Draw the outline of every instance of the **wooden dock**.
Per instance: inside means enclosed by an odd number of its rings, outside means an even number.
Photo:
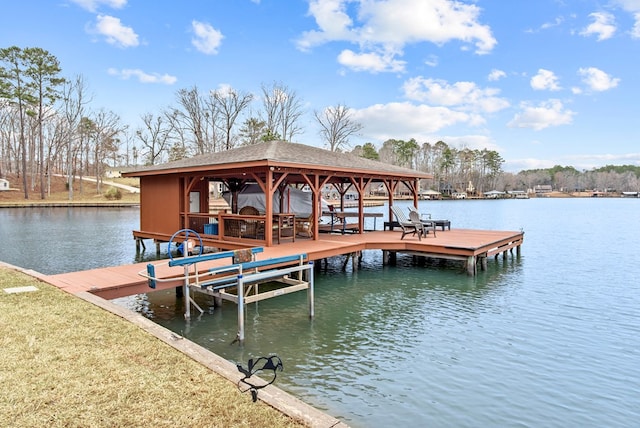
[[[524,231],[493,231],[485,230],[454,229],[443,231],[438,230],[435,238],[431,233],[420,240],[415,236],[407,236],[401,240],[401,231],[378,231],[359,234],[323,234],[318,241],[296,237],[295,242],[290,242],[271,247],[265,247],[263,252],[258,255],[258,260],[289,256],[294,254],[305,253],[309,260],[317,261],[341,255],[357,256],[366,250],[378,250],[383,251],[385,261],[396,253],[406,253],[434,258],[457,260],[462,261],[469,275],[476,275],[478,268],[485,270],[488,257],[496,257],[501,254],[505,257],[515,248],[518,254],[524,238]],[[146,270],[146,263],[141,263],[44,276],[43,280],[73,294],[88,291],[106,299],[112,299],[151,291],[145,279],[137,274]],[[176,277],[176,282],[162,282],[158,289],[174,288],[182,285],[183,269],[161,266],[157,272],[158,277]],[[198,264],[199,270],[222,266],[224,261],[214,261]]]

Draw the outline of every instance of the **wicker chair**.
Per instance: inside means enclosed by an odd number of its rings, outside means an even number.
[[[242,236],[257,238],[259,235],[264,236],[264,223],[258,220],[241,220],[242,224]],[[258,209],[252,206],[245,206],[240,209],[239,214],[242,215],[253,215],[257,216],[261,214]]]
[[[296,216],[295,221],[295,228],[296,234],[302,235],[308,237],[312,237],[314,232],[313,223],[313,215],[309,214],[308,216],[304,217],[300,217]]]

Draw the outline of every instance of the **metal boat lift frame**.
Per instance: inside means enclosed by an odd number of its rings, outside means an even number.
[[[157,278],[156,268],[162,264],[166,264],[170,267],[183,267],[183,291],[185,299],[185,320],[191,320],[191,304],[201,313],[205,313],[191,297],[191,291],[207,294],[219,299],[231,301],[238,305],[238,331],[236,340],[242,343],[245,338],[245,305],[251,303],[306,289],[308,297],[309,317],[314,318],[314,288],[313,261],[306,262],[306,253],[263,260],[255,260],[255,254],[264,251],[260,246],[250,249],[253,260],[199,271],[196,265],[202,262],[227,258],[235,259],[240,251],[229,251],[172,259],[168,262],[157,264],[148,264],[146,270],[138,273],[147,279],[150,288],[155,288],[157,282],[176,281],[176,276]],[[259,292],[259,284],[266,282],[278,282],[286,286],[263,292]],[[229,289],[236,289],[235,294]]]

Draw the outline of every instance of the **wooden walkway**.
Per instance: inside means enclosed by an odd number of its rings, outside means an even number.
[[[487,258],[501,254],[505,255],[515,248],[519,253],[524,237],[524,231],[498,231],[459,229],[442,231],[438,230],[435,239],[431,233],[420,240],[415,236],[407,236],[401,240],[401,231],[378,231],[361,234],[322,234],[318,241],[297,237],[295,242],[285,243],[271,247],[264,247],[264,251],[257,256],[258,260],[287,256],[306,252],[309,260],[315,261],[342,255],[358,255],[365,250],[382,250],[386,256],[399,252],[437,258],[459,260],[464,263],[469,274],[474,275],[479,267],[485,269]],[[147,262],[141,263],[44,276],[44,280],[70,293],[88,291],[106,299],[110,299],[148,292],[150,291],[146,279],[137,274],[141,271],[145,271]],[[163,282],[158,285],[158,290],[172,288],[183,285],[179,278],[184,272],[183,268],[170,268],[164,264],[157,267],[157,277],[177,277],[176,282]],[[225,261],[216,260],[207,262],[198,263],[198,269],[207,269],[224,265]]]

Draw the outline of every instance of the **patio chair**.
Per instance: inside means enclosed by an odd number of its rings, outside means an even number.
[[[242,224],[243,228],[242,232],[242,236],[250,237],[258,239],[259,237],[264,236],[264,222],[257,220],[242,220]],[[241,208],[239,212],[240,215],[248,215],[257,216],[261,214],[258,209],[252,206],[247,205]]]
[[[308,215],[300,216],[301,217],[295,216],[295,229],[296,233],[308,237],[313,237],[314,230],[313,219],[312,213]]]
[[[426,224],[430,222],[433,223],[434,227],[441,227],[442,231],[444,231],[446,226],[449,231],[451,228],[451,224],[450,220],[433,219],[430,213],[419,213],[418,216],[421,222]],[[417,214],[418,212],[415,206],[411,206],[408,208],[410,212],[414,210]]]
[[[423,234],[423,226],[422,222],[418,221],[411,221],[398,206],[391,206],[391,209],[397,220],[399,225],[402,230],[402,234],[401,239],[403,239],[407,234],[411,233],[414,235],[418,234],[418,238],[420,241]]]
[[[426,237],[431,230],[435,239],[436,235],[436,225],[434,221],[426,219],[422,219],[420,215],[417,211],[413,210],[410,207],[409,212],[409,220],[414,223],[418,222],[422,224],[422,234]]]

